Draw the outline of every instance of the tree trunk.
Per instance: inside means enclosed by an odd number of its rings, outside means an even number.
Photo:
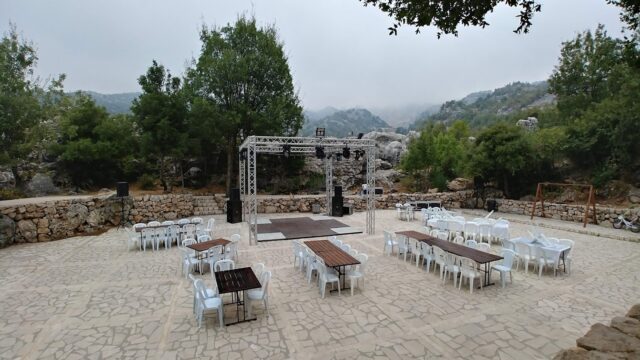
[[[227,165],[226,188],[226,194],[230,194],[234,178],[234,173],[233,168],[234,170],[235,148],[235,136],[232,136],[227,139]]]
[[[505,173],[503,176],[503,189],[504,195],[506,198],[510,198],[508,182],[508,177]]]
[[[165,165],[164,156],[160,156],[159,160],[160,162],[160,180],[163,187],[163,191],[166,193],[168,189],[165,177]]]
[[[17,165],[12,165],[11,168],[11,170],[13,174],[15,180],[15,184],[16,188],[20,188],[23,184],[23,182],[19,174]]]

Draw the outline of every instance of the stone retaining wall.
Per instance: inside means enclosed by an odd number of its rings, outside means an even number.
[[[544,207],[546,217],[561,220],[575,222],[583,222],[585,209],[585,205],[558,204],[545,202]],[[603,226],[611,226],[612,222],[621,214],[623,214],[630,218],[640,215],[640,208],[630,209],[625,209],[596,206],[596,218],[599,224]],[[525,201],[502,199],[496,199],[498,206],[500,212],[515,214],[530,215],[533,203],[529,201]],[[537,203],[535,216],[542,216],[541,205]],[[591,209],[589,216],[589,223],[593,222],[591,216]]]
[[[51,241],[76,235],[91,234],[120,224],[121,201],[113,196],[86,199],[64,200],[14,206],[0,206],[0,248],[14,243]],[[172,220],[191,216],[224,214],[226,198],[222,195],[206,196],[196,196],[189,194],[169,194],[167,195],[147,195],[131,197],[124,202],[126,216],[130,222],[147,222],[153,220]],[[399,193],[387,194],[376,197],[378,209],[393,209],[396,203],[424,200],[440,200],[446,208],[460,208],[473,202],[473,191],[461,191],[429,194],[417,193],[411,194]],[[258,196],[258,213],[269,213],[310,212],[314,204],[318,204],[324,212],[325,195],[297,195],[295,196]],[[584,206],[545,203],[545,211],[548,217],[570,221],[582,222]],[[524,201],[497,199],[500,212],[520,214],[529,214],[532,203]],[[598,207],[597,212],[598,221],[604,225],[619,214],[632,212],[627,216],[636,216],[640,209],[618,209]],[[345,203],[352,203],[356,212],[366,210],[366,198],[359,196],[345,196]]]

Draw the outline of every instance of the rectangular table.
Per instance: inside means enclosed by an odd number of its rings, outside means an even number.
[[[530,246],[534,246],[542,249],[549,252],[557,253],[559,259],[562,259],[563,265],[563,272],[567,273],[566,272],[566,263],[565,258],[566,254],[571,248],[570,246],[553,243],[544,244],[536,240],[528,238],[520,237],[509,240],[513,243],[517,242],[526,244]]]
[[[435,246],[449,253],[470,259],[479,264],[483,264],[485,268],[485,285],[492,285],[491,280],[491,271],[490,266],[491,262],[502,260],[503,257],[455,243],[439,239],[431,236],[427,234],[415,231],[400,231],[395,233],[401,235],[426,243],[431,246]]]
[[[225,246],[230,243],[231,243],[231,241],[223,238],[218,238],[220,239],[211,240],[199,243],[191,244],[193,245],[188,245],[187,247],[196,251],[197,252],[201,252],[206,251],[215,246],[222,245],[223,247]],[[223,252],[224,252],[224,248],[223,248]]]
[[[196,225],[200,225],[203,223],[199,223],[189,222],[191,223],[183,224],[177,224],[177,223],[170,225],[162,225],[164,224],[150,226],[146,225],[148,226],[140,228],[135,228],[135,232],[140,232],[144,229],[148,229],[149,228],[151,229],[164,228],[175,225],[181,228],[185,225],[191,224]]]
[[[342,277],[342,289],[345,289],[345,267],[348,266],[361,264],[358,260],[327,240],[313,240],[309,241],[305,241],[305,245],[324,261],[326,266],[333,268],[337,271],[340,277]]]
[[[236,322],[230,323],[226,323],[227,326],[239,323],[256,320],[256,318],[248,319],[246,317],[246,309],[244,296],[244,292],[252,289],[261,288],[261,284],[253,271],[250,267],[246,267],[225,271],[215,272],[216,283],[220,294],[231,293],[235,293],[236,303],[237,318]],[[243,306],[243,320],[240,320],[240,314],[239,307]],[[241,301],[239,294],[243,294]]]

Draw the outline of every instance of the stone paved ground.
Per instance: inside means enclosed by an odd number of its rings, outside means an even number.
[[[333,294],[322,300],[316,286],[307,284],[302,274],[293,269],[291,242],[281,241],[248,246],[246,229],[239,224],[227,224],[219,216],[216,234],[225,237],[239,231],[244,237],[240,252],[240,266],[262,261],[273,273],[269,318],[261,306],[255,309],[259,320],[219,329],[210,318],[206,327],[198,329],[192,315],[191,285],[180,276],[179,253],[176,248],[166,251],[140,253],[126,250],[124,231],[112,230],[100,236],[72,238],[48,243],[17,245],[0,251],[0,358],[53,359],[133,358],[300,359],[405,359],[409,358],[520,359],[550,358],[561,349],[569,347],[596,322],[604,322],[623,313],[640,298],[640,244],[552,229],[543,229],[551,236],[576,239],[573,273],[554,278],[548,273],[541,278],[519,271],[514,274],[514,283],[503,289],[496,285],[470,294],[468,290],[457,291],[451,284],[441,285],[437,276],[396,258],[382,256],[382,230],[421,229],[418,221],[407,223],[396,220],[393,211],[377,211],[377,235],[346,235],[343,239],[370,257],[365,290],[352,296]],[[364,213],[358,213],[341,219],[352,226],[364,227]],[[528,227],[520,223],[512,223],[512,236],[524,235]],[[228,307],[226,317],[234,317],[234,308]],[[201,276],[211,285],[211,274]],[[581,224],[569,224],[567,228],[579,228]]]

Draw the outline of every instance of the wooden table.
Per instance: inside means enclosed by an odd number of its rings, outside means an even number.
[[[227,326],[239,323],[256,320],[256,318],[248,319],[246,317],[246,309],[244,296],[244,292],[248,290],[259,288],[262,286],[260,282],[253,271],[250,267],[247,267],[224,271],[215,272],[215,278],[218,290],[220,294],[231,293],[236,293],[236,303],[237,318],[236,322],[230,323],[226,323]],[[240,320],[240,314],[239,307],[243,306],[243,320]],[[241,300],[239,296],[241,292],[243,295]]]
[[[314,240],[310,241],[305,241],[305,245],[310,249],[325,262],[325,265],[335,269],[342,278],[342,289],[345,289],[345,280],[346,274],[345,267],[348,266],[361,264],[358,260],[335,245],[327,240]]]
[[[479,264],[483,264],[485,268],[485,286],[492,285],[491,280],[491,270],[490,266],[491,262],[502,260],[503,257],[493,254],[455,243],[439,239],[431,236],[427,234],[415,231],[400,231],[395,234],[401,235],[426,243],[431,246],[435,246],[449,253],[470,259]]]
[[[206,241],[205,242],[197,243],[190,245],[186,246],[189,248],[194,250],[198,252],[201,252],[206,251],[213,247],[220,245],[224,246],[223,247],[223,251],[224,253],[224,248],[227,244],[231,243],[231,241],[223,238],[218,238],[218,239]]]
[[[182,224],[180,225],[176,223],[171,225],[165,225],[161,224],[159,225],[147,226],[140,228],[135,228],[136,233],[137,232],[141,232],[144,229],[150,229],[165,228],[171,226],[177,226],[180,228],[181,228],[185,225],[191,224],[195,225],[199,225],[203,223],[195,223],[191,222],[187,224]]]

